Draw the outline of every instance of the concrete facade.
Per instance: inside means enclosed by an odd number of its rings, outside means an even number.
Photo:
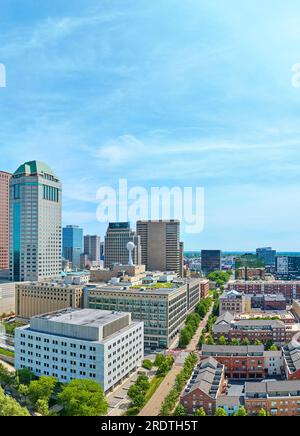
[[[131,315],[127,313],[116,313],[107,311],[91,310],[68,310],[31,318],[30,325],[16,329],[15,338],[15,369],[28,368],[38,376],[44,375],[56,377],[60,382],[68,382],[74,379],[91,379],[99,382],[106,393],[126,378],[142,364],[143,356],[143,323],[131,321]]]

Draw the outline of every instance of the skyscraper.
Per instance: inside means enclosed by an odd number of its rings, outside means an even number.
[[[0,171],[0,271],[9,270],[9,182],[12,174]]]
[[[158,270],[163,271],[173,271],[182,276],[182,257],[180,245],[180,220],[166,220],[150,221],[137,221],[137,234],[141,237],[142,257],[142,264],[146,264],[146,269],[150,271],[154,271]]]
[[[58,178],[46,164],[36,161],[30,161],[20,166],[10,179],[10,279],[14,281],[37,281],[50,278],[60,277],[61,271],[61,184]]]
[[[256,255],[264,259],[265,265],[266,266],[270,266],[274,267],[275,266],[276,250],[274,250],[270,247],[266,247],[264,248],[260,248],[256,249]]]
[[[221,251],[219,250],[202,250],[201,253],[201,268],[203,273],[207,275],[208,274],[215,271],[220,271],[221,269]]]
[[[72,262],[73,269],[80,268],[80,256],[83,252],[83,229],[78,226],[74,225],[67,225],[63,230],[63,258]]]
[[[89,261],[93,263],[93,264],[100,265],[100,258],[101,254],[100,253],[100,249],[101,245],[100,236],[96,235],[85,235],[84,238],[84,252],[88,257]]]
[[[105,238],[105,268],[112,268],[114,264],[128,265],[129,254],[127,248],[127,243],[132,241],[135,245],[135,248],[133,252],[133,261],[135,265],[141,265],[141,250],[140,237],[130,228],[130,223],[126,222],[120,223],[109,223]]]

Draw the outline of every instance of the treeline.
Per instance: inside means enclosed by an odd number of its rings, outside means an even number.
[[[189,380],[193,372],[195,366],[197,362],[197,357],[195,353],[190,353],[185,360],[183,368],[176,378],[175,384],[173,388],[169,393],[165,399],[161,407],[160,414],[163,416],[169,416],[172,412],[175,407],[179,397],[188,380]]]
[[[212,303],[212,298],[203,298],[198,304],[195,309],[195,312],[189,315],[186,320],[185,327],[181,330],[180,334],[179,343],[179,348],[186,348],[189,344],[191,340],[196,332],[200,322],[204,319],[210,308]]]
[[[127,411],[127,415],[132,416],[136,416],[149,400],[164,378],[173,366],[174,362],[174,358],[172,355],[166,356],[160,353],[156,355],[154,363],[147,359],[143,361],[143,366],[148,369],[152,369],[153,366],[157,368],[155,377],[150,382],[148,377],[144,375],[139,376],[135,384],[130,387],[128,391],[128,396],[132,402],[131,407]]]

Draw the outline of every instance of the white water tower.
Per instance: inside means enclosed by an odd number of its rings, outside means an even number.
[[[129,253],[129,260],[128,265],[130,266],[134,266],[132,254],[135,248],[135,244],[131,241],[127,243],[127,249]]]

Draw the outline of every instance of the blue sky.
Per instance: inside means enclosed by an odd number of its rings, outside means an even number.
[[[96,221],[96,190],[103,185],[116,185],[120,177],[126,177],[131,186],[203,186],[205,190],[205,230],[199,235],[182,235],[187,249],[218,248],[226,250],[251,250],[258,246],[271,245],[280,250],[300,250],[300,207],[299,203],[300,183],[300,90],[291,86],[292,66],[300,61],[300,3],[295,0],[236,1],[232,0],[80,0],[1,0],[0,19],[0,60],[7,68],[7,88],[0,88],[0,169],[14,171],[22,161],[37,159],[47,162],[61,178],[64,186],[64,224],[81,224],[87,232],[104,233],[105,227]]]

